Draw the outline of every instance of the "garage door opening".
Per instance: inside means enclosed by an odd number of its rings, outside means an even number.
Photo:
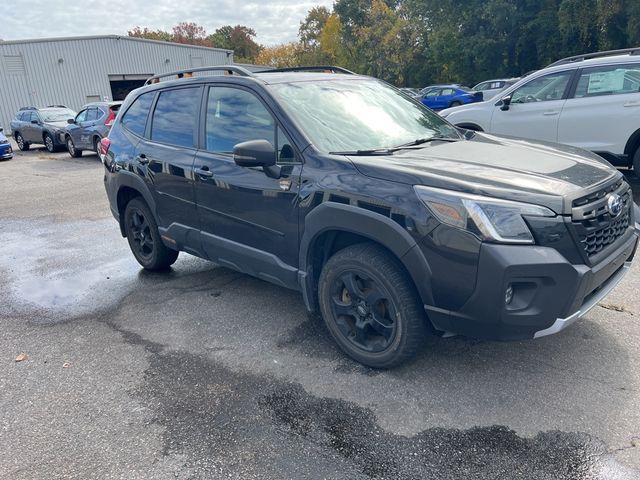
[[[135,89],[143,86],[147,78],[153,75],[149,74],[147,75],[109,75],[109,80],[111,91],[111,96],[113,101],[119,101],[124,100],[128,93]]]

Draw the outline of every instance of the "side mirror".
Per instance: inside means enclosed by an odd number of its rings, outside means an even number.
[[[511,103],[512,98],[511,95],[507,95],[501,99],[502,103],[502,105],[500,109],[503,111],[508,111]]]
[[[41,123],[37,120],[31,120],[31,124],[35,124],[37,125]]]
[[[0,133],[3,132],[3,127],[0,126]]]
[[[75,124],[76,122],[74,118],[69,118],[67,121],[68,124]]]
[[[276,164],[276,151],[273,145],[268,140],[251,140],[234,145],[233,154],[234,161],[238,166],[245,167],[262,167],[266,175],[272,178],[280,178],[281,174],[281,169]]]

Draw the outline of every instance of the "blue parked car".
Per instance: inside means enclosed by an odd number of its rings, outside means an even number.
[[[458,85],[436,85],[424,88],[421,92],[422,95],[420,99],[423,104],[434,110],[438,110],[457,106],[465,104],[483,101],[483,93],[474,91],[465,87]]]
[[[4,128],[0,127],[0,160],[7,160],[13,158],[13,151],[8,139],[3,133],[2,134]]]

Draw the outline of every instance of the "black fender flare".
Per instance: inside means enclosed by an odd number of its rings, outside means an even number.
[[[117,183],[116,198],[115,198],[119,216],[120,217],[118,198],[123,187],[131,188],[139,193],[147,204],[156,218],[157,223],[156,202],[144,181],[137,175],[121,169],[118,173]],[[121,218],[118,218],[122,234],[125,235],[124,230],[124,226]]]
[[[637,149],[640,148],[640,129],[637,129],[630,137],[627,142],[625,146],[624,153],[627,157],[629,161],[629,166],[631,166],[633,161],[633,157]]]
[[[423,303],[433,305],[433,297],[431,289],[431,270],[415,239],[410,235],[408,231],[390,218],[375,212],[351,205],[330,202],[326,202],[313,209],[305,218],[305,228],[300,242],[299,265],[299,282],[307,308],[311,311],[317,310],[316,288],[312,262],[313,245],[319,236],[328,231],[340,231],[352,233],[365,237],[387,248],[403,265],[412,279]]]

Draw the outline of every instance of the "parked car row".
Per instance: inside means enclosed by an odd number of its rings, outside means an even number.
[[[13,135],[20,150],[26,151],[34,144],[42,144],[50,152],[66,148],[72,157],[80,157],[85,149],[98,153],[101,139],[107,137],[122,102],[95,102],[86,105],[77,113],[63,105],[54,105],[42,108],[30,107],[24,107],[19,110],[11,124]]]
[[[457,126],[472,130],[564,144],[593,151],[616,166],[633,167],[636,172],[640,172],[640,60],[637,48],[619,52],[607,52],[567,58],[523,78],[489,101],[442,110],[440,115]]]

